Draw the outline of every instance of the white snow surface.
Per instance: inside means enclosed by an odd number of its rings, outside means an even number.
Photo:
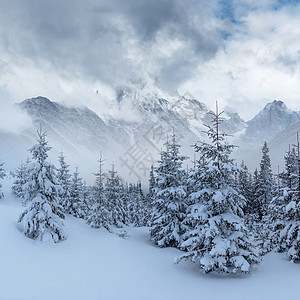
[[[298,294],[298,284],[300,280],[300,265],[288,261],[285,254],[272,253],[263,258],[262,262],[252,274],[231,276],[215,274],[202,274],[199,270],[197,265],[190,262],[183,262],[178,265],[174,264],[174,258],[178,257],[183,253],[178,250],[171,248],[162,249],[154,246],[149,242],[148,228],[126,228],[129,234],[127,239],[121,238],[102,229],[92,229],[81,220],[68,216],[64,222],[67,240],[56,244],[48,242],[44,243],[27,238],[20,232],[17,222],[19,214],[23,209],[21,202],[6,192],[5,198],[0,201],[0,299],[7,300],[54,300],[98,300],[102,299],[131,300],[204,299],[257,300],[296,299]]]

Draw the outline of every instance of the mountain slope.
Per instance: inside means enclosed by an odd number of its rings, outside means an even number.
[[[188,155],[193,156],[193,149],[189,146],[206,137],[202,132],[205,128],[203,124],[209,124],[211,120],[211,111],[202,103],[195,99],[182,97],[177,94],[171,95],[165,93],[158,89],[153,89],[146,86],[138,87],[134,86],[121,88],[116,91],[116,99],[113,103],[113,114],[103,114],[102,118],[87,108],[77,108],[67,107],[43,97],[30,98],[18,104],[33,119],[34,129],[28,130],[23,134],[32,140],[35,136],[35,130],[41,125],[46,131],[56,153],[62,150],[67,154],[71,153],[72,160],[89,150],[89,158],[96,161],[100,150],[104,150],[104,155],[109,161],[113,161],[118,167],[123,168],[123,175],[134,175],[136,180],[142,179],[140,177],[147,176],[151,165],[155,163],[159,157],[159,153],[168,137],[175,132],[179,143],[184,145],[183,149]],[[245,127],[245,122],[235,113],[228,112],[222,126],[228,133],[234,133]]]
[[[204,124],[211,124],[211,111],[202,103],[196,99],[167,94],[158,89],[153,89],[146,86],[140,87],[133,86],[120,89],[116,92],[116,99],[112,102],[113,114],[101,114],[101,118],[96,113],[85,107],[81,108],[68,107],[41,96],[25,100],[17,105],[32,118],[33,127],[24,131],[21,135],[1,134],[1,138],[6,144],[0,151],[0,156],[5,160],[9,160],[10,153],[14,152],[14,167],[29,154],[25,151],[35,142],[36,131],[40,126],[47,131],[49,142],[52,147],[52,158],[56,160],[59,152],[64,151],[71,164],[85,167],[85,175],[96,169],[88,170],[88,166],[96,165],[100,150],[104,151],[104,155],[109,162],[114,162],[119,169],[123,168],[122,175],[127,176],[134,175],[133,181],[147,176],[151,165],[155,163],[159,157],[159,153],[168,137],[176,133],[178,143],[184,145],[183,150],[187,155],[193,156],[193,149],[189,146],[206,138],[202,131],[206,129]],[[235,133],[246,127],[245,123],[238,114],[227,111],[221,126],[229,133]]]
[[[162,141],[166,140],[167,136],[172,134],[173,130],[182,141],[181,143],[190,145],[195,143],[199,139],[204,139],[203,129],[205,129],[204,124],[210,124],[211,120],[211,112],[203,103],[196,99],[179,96],[178,94],[172,95],[166,94],[159,90],[153,90],[146,87],[141,87],[138,89],[135,87],[127,87],[117,91],[117,102],[121,112],[123,107],[128,107],[129,113],[133,115],[132,120],[126,120],[129,118],[117,118],[109,116],[107,119],[110,126],[121,128],[126,128],[126,130],[135,142],[145,143],[146,147],[154,146],[155,150],[159,150],[162,145]],[[237,113],[232,113],[228,112],[221,126],[229,133],[236,133],[245,127],[246,123],[241,119]],[[157,128],[163,133],[162,139],[158,140],[149,141],[149,136],[153,135]]]
[[[289,110],[283,101],[274,100],[273,102],[267,104],[262,111],[261,111],[252,119],[247,123],[247,128],[244,137],[244,142],[250,142],[255,140],[261,144],[264,140],[269,141],[282,131],[289,127],[291,125],[299,121],[300,121],[300,113],[293,111]]]
[[[234,141],[239,147],[234,154],[238,162],[244,160],[252,172],[257,168],[259,168],[259,164],[261,157],[261,151],[264,141],[267,141],[270,151],[270,155],[273,171],[277,173],[278,168],[278,164],[281,170],[284,165],[283,159],[285,152],[288,148],[288,144],[284,139],[291,140],[290,133],[295,131],[293,126],[297,124],[300,120],[300,113],[289,109],[287,107],[283,101],[275,101],[269,103],[252,119],[248,122],[245,132]],[[289,136],[289,138],[285,138],[284,136]]]
[[[297,133],[300,134],[300,122],[298,122],[290,126],[283,131],[281,132],[274,138],[269,142],[271,158],[274,162],[278,160],[278,158],[281,158],[281,162],[279,165],[281,170],[282,170],[284,166],[283,161],[283,157],[287,151],[295,145],[297,144]]]
[[[48,99],[44,97],[35,97],[37,98],[26,99],[18,105],[32,117],[34,126],[37,128],[41,125],[48,134],[58,142],[68,148],[73,146],[78,147],[79,145],[83,145],[87,148],[93,151],[99,151],[99,149],[107,148],[112,142],[115,142],[115,133],[114,129],[107,126],[103,120],[95,113],[87,108],[73,108],[67,107],[55,102],[52,102]]]

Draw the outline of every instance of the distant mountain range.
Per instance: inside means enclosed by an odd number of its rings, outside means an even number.
[[[278,134],[292,125],[300,121],[300,113],[293,111],[289,110],[283,101],[278,101],[274,100],[273,102],[267,104],[262,111],[261,111],[251,120],[247,124],[247,128],[244,136],[243,141],[247,142],[247,141],[251,142],[255,140],[262,142],[265,140],[269,141],[274,138]]]
[[[203,103],[192,97],[173,96],[157,93],[153,93],[143,89],[137,90],[125,88],[118,90],[115,104],[121,112],[124,107],[128,108],[126,117],[108,115],[102,118],[87,107],[81,108],[68,107],[50,100],[44,97],[38,97],[25,100],[17,105],[32,118],[33,127],[18,135],[0,133],[0,137],[3,142],[0,151],[0,156],[3,160],[12,161],[8,165],[17,165],[21,159],[25,160],[29,154],[25,151],[33,144],[36,137],[36,131],[40,126],[47,131],[49,142],[53,148],[52,159],[56,159],[62,150],[73,166],[78,164],[85,177],[92,177],[91,172],[97,172],[97,160],[101,150],[107,159],[107,168],[110,168],[110,162],[114,162],[120,169],[123,176],[132,180],[138,180],[148,175],[149,168],[159,157],[160,150],[166,140],[174,131],[177,135],[179,144],[184,145],[183,151],[192,157],[194,152],[190,146],[205,139],[205,124],[209,124],[211,119],[211,112]],[[295,138],[295,134],[300,128],[300,114],[287,108],[284,102],[275,100],[269,104],[251,120],[246,122],[236,113],[229,111],[225,111],[221,129],[234,136],[233,141],[241,147],[235,154],[239,160],[243,159],[250,164],[250,170],[258,164],[260,157],[260,149],[264,140],[270,142],[271,152],[275,159],[282,160],[283,152]]]
[[[274,100],[274,101],[267,104],[254,118],[247,122],[247,126],[244,134],[241,135],[235,142],[240,146],[235,156],[240,160],[244,159],[252,171],[257,167],[259,167],[259,163],[261,156],[261,148],[264,141],[267,141],[270,149],[270,154],[273,170],[277,170],[278,165],[281,170],[284,166],[283,156],[288,149],[290,144],[295,144],[296,140],[296,133],[300,127],[300,113],[289,109],[287,107],[283,101]]]

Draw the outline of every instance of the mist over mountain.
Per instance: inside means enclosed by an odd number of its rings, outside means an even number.
[[[212,111],[203,103],[190,95],[181,96],[177,94],[172,95],[165,93],[158,89],[152,90],[145,86],[140,88],[122,87],[117,89],[114,104],[114,113],[110,114],[106,112],[100,116],[93,111],[86,107],[68,107],[41,96],[25,100],[16,105],[32,118],[32,125],[19,134],[5,133],[0,133],[3,144],[0,155],[10,169],[17,166],[21,160],[25,160],[29,153],[25,151],[35,143],[36,131],[41,126],[47,132],[49,144],[52,148],[51,158],[55,163],[60,152],[64,152],[67,160],[73,169],[77,164],[82,174],[90,183],[93,179],[92,172],[96,172],[100,150],[106,159],[106,169],[110,169],[112,162],[119,170],[124,180],[141,180],[147,183],[148,170],[159,158],[159,153],[165,142],[174,131],[177,135],[178,143],[182,145],[182,152],[191,157],[187,162],[190,166],[194,156],[193,146],[196,142],[206,140],[206,135],[202,132],[206,129],[205,124],[210,124]],[[298,128],[296,124],[300,124],[300,114],[288,109],[283,101],[274,101],[270,103],[249,122],[245,122],[238,114],[228,107],[222,115],[221,130],[233,136],[231,140],[240,147],[234,154],[238,162],[245,160],[251,170],[257,167],[261,156],[260,151],[263,141],[270,142],[271,153],[271,159],[283,161],[284,152]]]

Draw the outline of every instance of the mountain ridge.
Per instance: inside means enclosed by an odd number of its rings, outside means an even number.
[[[206,129],[205,124],[210,124],[212,111],[202,102],[190,96],[184,97],[177,95],[168,96],[144,91],[127,90],[119,93],[119,98],[115,105],[120,112],[120,116],[106,115],[104,119],[92,110],[86,107],[69,107],[41,96],[23,100],[18,106],[33,119],[33,127],[24,131],[20,138],[3,135],[7,144],[11,147],[28,147],[34,142],[37,128],[41,125],[47,131],[50,142],[56,156],[62,151],[66,152],[67,157],[71,152],[72,161],[90,159],[90,164],[96,164],[100,150],[106,153],[107,159],[126,168],[125,173],[138,173],[141,163],[145,165],[144,171],[159,159],[159,153],[168,135],[172,134],[173,130],[177,134],[178,142],[184,145],[182,151],[193,158],[193,149],[189,146],[206,139],[202,131]],[[226,108],[221,130],[236,136],[233,141],[240,146],[239,150],[234,154],[238,160],[253,161],[257,166],[260,155],[259,151],[264,140],[270,141],[294,124],[300,121],[300,113],[291,111],[287,108],[283,101],[274,100],[266,105],[260,112],[246,123],[237,113]],[[122,118],[122,111],[128,112],[129,116]],[[149,175],[143,171],[143,176]],[[275,147],[271,142],[271,148]]]

